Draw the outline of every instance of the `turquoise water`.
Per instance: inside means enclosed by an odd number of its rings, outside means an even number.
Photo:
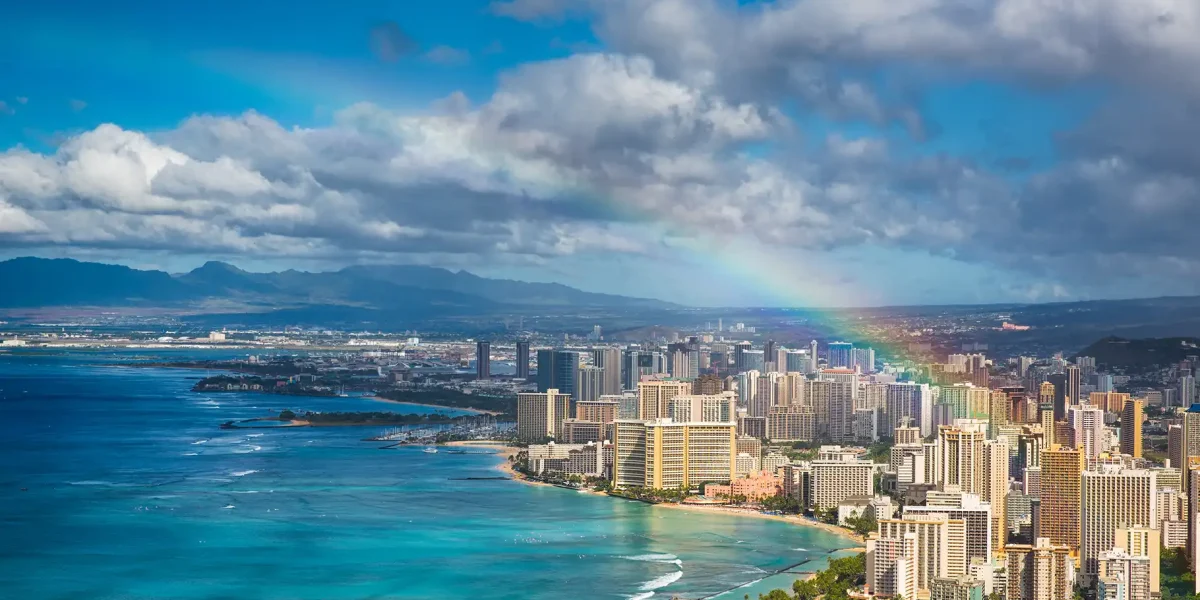
[[[808,560],[820,560],[846,542],[818,530],[763,520],[691,513],[509,481],[463,480],[496,475],[497,456],[481,452],[427,454],[414,449],[384,450],[360,439],[379,432],[378,428],[305,428],[227,431],[216,428],[223,421],[261,416],[271,409],[388,410],[390,406],[361,398],[289,398],[251,394],[200,394],[189,391],[197,373],[172,369],[138,369],[102,365],[129,356],[104,352],[64,354],[0,354],[0,529],[0,596],[7,598],[422,599],[437,598],[510,599],[703,597],[762,579],[767,573]],[[774,581],[787,586],[793,576],[781,575],[726,596],[739,598]],[[400,412],[423,411],[405,405]]]

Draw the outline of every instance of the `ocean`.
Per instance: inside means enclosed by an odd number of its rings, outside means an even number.
[[[815,570],[848,541],[819,530],[762,519],[693,513],[507,480],[464,480],[497,475],[498,456],[482,451],[428,454],[413,448],[382,450],[382,444],[362,441],[383,428],[217,429],[223,421],[257,417],[279,409],[433,411],[357,398],[299,398],[247,393],[191,393],[200,371],[119,366],[133,360],[216,358],[218,354],[147,351],[32,351],[0,353],[0,597],[42,599],[544,599],[701,598],[740,588],[717,597],[735,599],[790,585],[796,574],[766,575],[797,564],[793,572]]]

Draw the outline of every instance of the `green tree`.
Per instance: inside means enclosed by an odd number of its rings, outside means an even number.
[[[760,600],[792,600],[791,596],[781,589],[775,589],[764,595],[759,593]]]
[[[797,600],[816,600],[820,596],[820,592],[813,580],[798,580],[793,583],[793,591]]]
[[[288,421],[293,420],[297,417],[294,412],[288,409],[283,409],[279,414],[279,420],[286,420]]]

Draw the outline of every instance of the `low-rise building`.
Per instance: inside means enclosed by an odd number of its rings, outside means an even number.
[[[589,477],[601,477],[606,475],[604,449],[604,445],[593,442],[582,444],[562,444],[551,442],[546,444],[535,444],[528,447],[529,470],[535,474],[540,475],[551,472]]]
[[[719,484],[709,484],[705,486],[704,495],[710,498],[732,499],[737,498],[744,498],[746,502],[758,503],[767,498],[775,497],[783,492],[782,479],[772,472],[761,471],[746,477],[735,479],[727,485]]]
[[[952,578],[943,577],[935,578],[930,590],[930,600],[983,600],[985,586],[983,581],[967,576],[968,577]]]

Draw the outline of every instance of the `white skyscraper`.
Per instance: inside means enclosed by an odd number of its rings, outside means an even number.
[[[1107,446],[1104,442],[1105,436],[1104,413],[1102,409],[1089,405],[1070,406],[1069,421],[1072,432],[1072,445],[1080,449],[1089,464],[1099,458],[1100,454],[1108,450]]]

